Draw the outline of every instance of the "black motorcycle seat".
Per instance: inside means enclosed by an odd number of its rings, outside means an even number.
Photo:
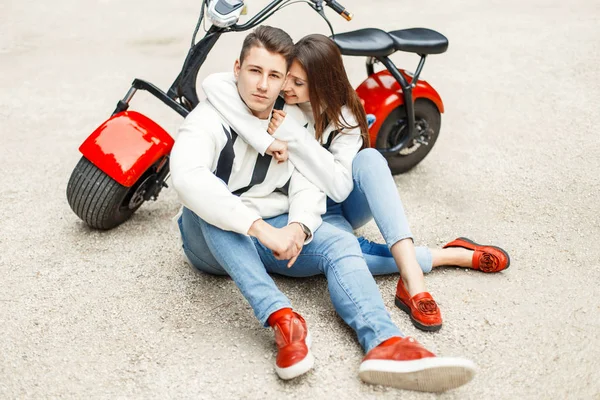
[[[395,49],[399,51],[411,52],[421,54],[439,54],[444,52],[447,50],[449,43],[447,38],[443,35],[433,30],[425,28],[412,28],[389,32],[389,36],[393,39],[394,43]]]
[[[332,40],[336,43],[343,55],[354,56],[360,56],[383,57],[388,56],[396,51],[394,42],[388,33],[379,29],[370,28],[363,29],[337,34],[331,36]]]

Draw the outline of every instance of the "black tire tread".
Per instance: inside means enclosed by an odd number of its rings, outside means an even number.
[[[72,189],[76,192],[73,196],[74,201],[73,208],[76,214],[80,215],[82,208],[82,201],[86,201],[81,197],[81,193],[83,192],[85,184],[85,178],[91,169],[91,165],[84,164],[80,170],[77,168],[74,170],[73,175],[77,174],[77,181],[72,185]]]
[[[96,168],[93,171],[92,178],[89,180],[87,189],[88,195],[84,202],[83,207],[81,211],[84,216],[84,220],[87,220],[92,217],[91,213],[93,213],[92,203],[96,198],[96,194],[102,182],[104,173],[100,169]]]
[[[79,191],[81,188],[80,182],[83,176],[81,173],[76,173],[75,169],[70,179],[67,188],[67,198],[79,199]],[[74,201],[71,206],[74,211],[79,207],[78,201]]]
[[[91,195],[92,200],[87,210],[88,213],[87,218],[93,221],[94,225],[104,228],[104,222],[107,216],[106,213],[106,205],[110,203],[113,199],[109,197],[115,189],[113,185],[118,183],[111,179],[111,182],[107,182],[103,185],[98,185],[95,193]],[[122,191],[116,190],[117,194]],[[120,204],[120,202],[116,204]]]
[[[67,198],[70,206],[77,216],[83,220],[86,224],[93,228],[105,230],[110,229],[124,222],[134,213],[136,209],[122,209],[121,206],[129,191],[134,189],[121,185],[83,156],[74,168],[67,187]]]

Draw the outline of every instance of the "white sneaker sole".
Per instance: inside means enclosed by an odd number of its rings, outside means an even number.
[[[289,367],[285,368],[281,368],[275,365],[276,372],[281,379],[286,380],[292,379],[299,376],[304,374],[314,367],[314,357],[310,350],[312,343],[312,338],[310,332],[307,333],[306,343],[309,350],[307,354],[304,359],[297,363]]]
[[[442,357],[433,357],[416,360],[404,361],[382,360],[367,360],[362,362],[359,369],[359,376],[365,382],[403,389],[428,392],[441,392],[461,386],[471,381],[475,374],[476,366],[472,361],[460,358]]]

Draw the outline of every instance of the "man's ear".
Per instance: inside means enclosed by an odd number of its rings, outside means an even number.
[[[236,59],[235,63],[234,64],[234,68],[233,70],[236,81],[238,79],[241,68],[241,64],[239,59]]]

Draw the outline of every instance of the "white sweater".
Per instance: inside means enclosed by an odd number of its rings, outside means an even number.
[[[309,103],[301,105],[305,119],[309,121],[308,125],[287,117],[272,137],[258,120],[257,120],[239,97],[233,73],[218,73],[208,76],[202,83],[203,89],[209,100],[228,122],[254,149],[263,154],[275,138],[288,142],[289,159],[304,176],[322,190],[337,203],[344,201],[353,189],[352,162],[362,145],[361,133],[359,128],[344,130],[342,134],[337,133],[332,123],[325,129],[321,144],[315,139],[314,120]],[[341,113],[348,125],[356,125],[356,119],[346,106]],[[335,135],[327,148],[323,147],[329,140],[331,134]],[[286,105],[284,109],[287,113],[296,108]]]
[[[246,234],[255,220],[289,213],[288,223],[301,222],[313,232],[322,224],[321,216],[326,210],[326,199],[324,193],[306,179],[288,162],[279,164],[270,156],[262,156],[232,130],[210,103],[204,101],[199,104],[186,118],[179,130],[178,136],[171,153],[170,166],[173,185],[182,203],[206,222],[225,230]],[[269,120],[263,120],[253,117],[253,121],[266,130]],[[294,113],[292,107],[292,118],[303,118],[303,114],[298,110]]]

